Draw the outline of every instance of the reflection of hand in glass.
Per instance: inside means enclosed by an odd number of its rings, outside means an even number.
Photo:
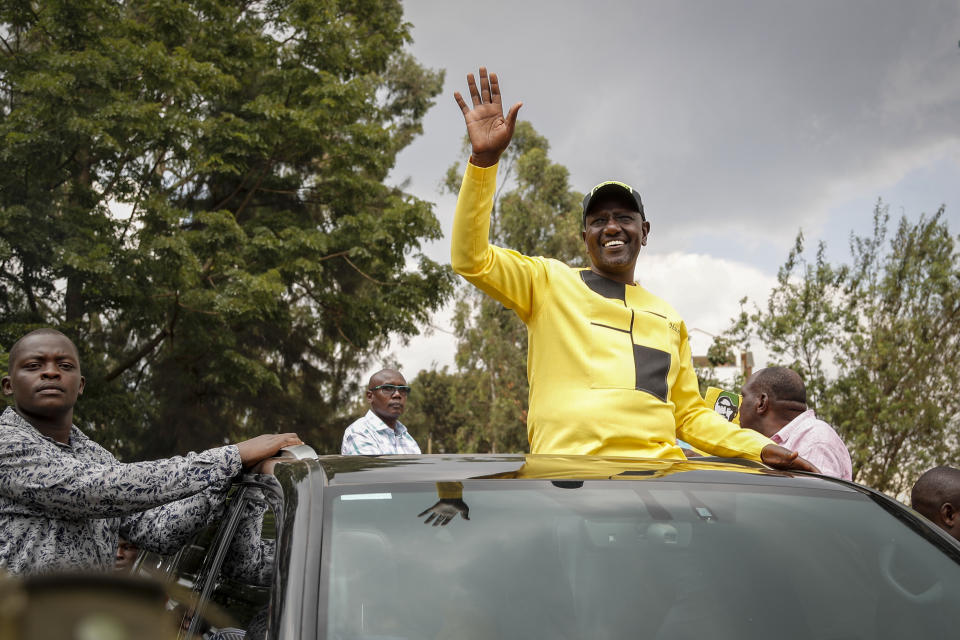
[[[459,513],[462,515],[463,519],[469,521],[469,507],[462,499],[456,498],[440,498],[434,505],[420,513],[416,517],[422,517],[427,514],[430,515],[424,520],[424,524],[429,524],[433,521],[433,526],[446,526]]]

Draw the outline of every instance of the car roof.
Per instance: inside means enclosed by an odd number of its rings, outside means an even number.
[[[665,480],[679,482],[791,486],[852,491],[861,489],[851,483],[813,474],[772,470],[759,463],[743,459],[703,458],[684,460],[670,460],[639,458],[521,454],[437,454],[429,455],[343,456],[319,456],[306,462],[318,466],[328,486],[372,485],[417,482],[450,482],[481,479],[600,480]]]
[[[706,457],[677,460],[639,458],[530,454],[447,454],[366,456],[318,455],[308,445],[284,448],[277,463],[285,469],[283,484],[291,482],[306,488],[302,483],[319,489],[324,486],[350,491],[364,487],[375,488],[379,485],[426,482],[460,482],[473,480],[515,482],[519,480],[598,480],[691,483],[700,488],[718,488],[724,485],[730,490],[750,485],[774,492],[782,490],[825,491],[859,495],[872,501],[945,550],[960,563],[960,543],[918,514],[885,494],[853,482],[813,473],[775,470],[747,459]]]

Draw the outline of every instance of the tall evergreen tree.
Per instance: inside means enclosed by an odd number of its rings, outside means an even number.
[[[384,344],[390,332],[411,336],[451,292],[449,271],[420,254],[421,241],[441,237],[432,206],[384,183],[398,153],[421,131],[421,119],[442,87],[442,74],[423,68],[403,49],[410,37],[399,0],[268,0],[240,3],[217,0],[37,0],[3,3],[0,14],[0,346],[7,350],[14,338],[32,327],[53,324],[76,339],[89,383],[78,417],[119,453],[129,456],[160,455],[265,431],[295,430],[322,450],[332,448],[341,434],[326,430],[355,387],[350,382],[369,351]]]

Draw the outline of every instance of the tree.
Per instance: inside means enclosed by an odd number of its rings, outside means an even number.
[[[351,380],[369,352],[384,345],[390,332],[409,337],[450,294],[451,273],[419,253],[421,241],[441,237],[431,206],[383,183],[397,155],[421,130],[421,119],[442,87],[442,73],[426,70],[402,49],[410,36],[398,0],[269,0],[239,3],[216,0],[45,0],[5,4],[0,10],[0,266],[0,343],[5,347],[30,327],[54,325],[76,338],[89,385],[77,416],[103,441],[124,456],[161,455],[266,431],[296,430],[321,450],[333,448],[341,435],[324,429],[356,389]]]
[[[778,270],[777,285],[768,298],[765,312],[757,313],[753,318],[758,338],[770,349],[772,358],[796,370],[805,381],[809,403],[814,406],[820,406],[827,392],[827,375],[825,371],[825,359],[829,359],[838,345],[845,319],[843,312],[843,283],[848,274],[846,267],[834,267],[826,262],[824,243],[819,243],[813,264],[808,263],[804,256],[804,236],[800,231],[785,263]],[[741,341],[744,336],[744,318],[739,319]]]
[[[902,217],[887,244],[890,222],[887,206],[876,204],[872,235],[851,236],[851,263],[835,266],[826,262],[824,245],[819,245],[813,265],[805,261],[802,233],[798,236],[763,310],[745,311],[719,343],[720,347],[757,337],[771,351],[772,363],[792,367],[803,376],[808,388],[808,401],[822,418],[833,424],[845,441],[853,459],[854,479],[895,496],[904,493],[926,468],[955,461],[960,443],[960,260],[960,247],[949,231],[942,208],[933,217],[922,216],[914,222]]]
[[[907,491],[919,475],[931,466],[955,462],[960,443],[960,394],[960,247],[948,230],[943,207],[932,217],[922,216],[914,223],[903,217],[885,248],[889,218],[887,207],[878,205],[875,211],[873,236],[851,238],[853,264],[845,283],[844,310],[845,322],[838,347],[839,374],[831,387],[830,417],[850,446],[857,480],[893,495]]]
[[[423,452],[442,453],[471,452],[490,449],[489,443],[478,439],[478,425],[485,424],[490,411],[489,403],[490,399],[482,371],[448,372],[445,366],[440,370],[421,370],[415,378],[415,400],[408,405],[403,421],[419,444]]]
[[[448,423],[455,433],[441,436],[463,451],[523,451],[527,450],[526,419],[528,388],[526,372],[527,335],[525,326],[515,313],[464,282],[458,292],[454,323],[458,341],[456,378],[448,379],[449,393],[483,407],[485,411],[457,417],[472,422]],[[549,143],[529,122],[518,121],[510,147],[500,159],[500,184],[491,218],[490,242],[529,255],[544,255],[573,265],[586,263],[579,233],[582,195],[570,190],[568,170],[548,158]],[[456,164],[447,171],[446,186],[452,192],[458,192],[463,166]],[[443,417],[432,414],[432,424],[443,424]],[[422,373],[416,378],[420,385]]]
[[[713,340],[706,353],[707,362],[705,366],[695,368],[701,396],[706,398],[708,387],[714,387],[725,390],[738,392],[744,381],[744,376],[742,370],[734,374],[732,381],[724,380],[717,375],[716,368],[720,366],[727,366],[738,363],[738,354],[744,354],[749,351],[749,345],[752,332],[749,315],[745,307],[749,299],[745,297],[740,300],[741,310],[739,316],[733,320],[732,325],[722,334],[713,336]]]

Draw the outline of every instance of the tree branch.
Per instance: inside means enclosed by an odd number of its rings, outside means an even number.
[[[108,382],[116,378],[125,371],[133,366],[142,359],[153,351],[172,331],[169,326],[159,331],[156,335],[135,353],[127,358],[119,364],[104,377],[104,381]]]
[[[355,270],[362,276],[367,279],[377,284],[382,285],[396,285],[400,283],[396,283],[386,282],[380,281],[366,274],[353,263],[346,254],[344,251],[343,259]]]
[[[166,338],[173,335],[173,330],[179,314],[179,308],[178,304],[174,304],[172,310],[172,314],[167,326],[160,330],[156,335],[134,354],[129,357],[112,370],[108,372],[104,379],[107,382],[111,381],[145,357],[152,353],[155,348]]]

